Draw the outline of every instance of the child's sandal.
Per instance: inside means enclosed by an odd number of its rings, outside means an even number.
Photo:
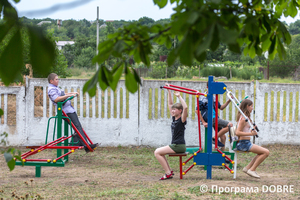
[[[174,176],[175,175],[173,171],[171,171],[171,174]]]
[[[173,178],[172,175],[172,173],[168,174],[166,174],[162,177],[158,180],[164,180]]]

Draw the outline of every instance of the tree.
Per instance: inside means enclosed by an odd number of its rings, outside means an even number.
[[[34,70],[41,74],[48,74],[50,69],[53,65],[55,60],[55,48],[53,42],[43,34],[42,29],[29,25],[24,24],[19,20],[17,12],[7,0],[0,0],[0,18],[3,12],[3,20],[0,24],[0,77],[2,82],[6,85],[8,85],[20,76],[24,63],[24,55],[28,54],[24,50],[24,43],[28,37],[29,45],[28,53],[30,58],[30,62]],[[15,163],[15,158],[21,161],[20,152],[10,148],[3,154],[10,169],[13,170]],[[0,109],[0,116],[3,115],[3,110]],[[13,0],[17,3],[20,0]],[[15,155],[16,151],[19,154]]]
[[[288,30],[289,30],[290,34],[295,35],[300,33],[300,20],[298,20],[293,23],[291,23]]]
[[[221,43],[225,44],[230,51],[241,54],[241,45],[246,45],[243,51],[245,55],[249,54],[250,57],[261,56],[263,52],[268,51],[270,60],[274,58],[277,53],[281,60],[286,56],[284,45],[288,45],[291,41],[291,37],[285,25],[279,19],[282,15],[294,17],[297,15],[300,5],[294,1],[285,2],[276,0],[254,0],[256,1],[242,0],[235,1],[229,0],[216,1],[192,0],[170,0],[171,4],[176,4],[175,11],[171,18],[171,22],[163,25],[157,24],[148,27],[137,23],[133,23],[123,27],[113,34],[109,35],[107,40],[98,45],[99,54],[92,60],[99,63],[99,68],[95,75],[85,84],[84,91],[88,91],[91,96],[96,95],[96,85],[99,81],[100,86],[104,91],[108,86],[115,90],[118,82],[123,72],[125,73],[125,81],[127,89],[131,92],[137,91],[140,79],[133,68],[126,59],[124,55],[132,55],[136,63],[143,62],[146,66],[150,65],[149,57],[152,53],[153,43],[163,44],[169,49],[172,45],[172,40],[175,36],[179,39],[179,43],[170,53],[168,57],[168,65],[171,66],[175,61],[177,57],[183,65],[191,66],[194,59],[202,63],[206,58],[206,50],[216,51]],[[105,61],[112,56],[117,57],[119,61],[111,70],[105,65]],[[153,0],[155,4],[162,8],[166,6],[169,0]]]
[[[270,61],[270,75],[273,76],[277,76],[282,78],[287,77],[291,75],[296,75],[295,73],[298,68],[300,64],[300,49],[299,45],[300,41],[300,35],[295,35],[291,37],[293,39],[291,43],[288,47],[286,51],[287,51],[287,56],[285,60],[280,60],[280,59],[277,55],[274,60]]]
[[[95,55],[95,50],[93,48],[89,47],[85,48],[81,50],[81,54],[77,56],[75,60],[74,61],[74,65],[77,67],[82,67],[91,68],[95,65],[92,65],[92,60]]]
[[[147,26],[136,23],[132,23],[122,27],[112,34],[98,46],[99,54],[93,58],[93,62],[99,62],[99,68],[95,75],[85,84],[84,91],[88,91],[91,97],[96,94],[96,85],[98,81],[102,91],[109,87],[115,90],[123,71],[125,75],[125,85],[130,92],[136,92],[141,81],[138,75],[128,61],[128,56],[132,56],[136,63],[143,62],[146,66],[150,66],[150,58],[154,42],[160,45],[164,44],[167,48],[171,48],[173,38],[177,37],[179,41],[178,45],[169,53],[167,65],[171,66],[179,57],[180,62],[185,65],[191,66],[195,59],[200,62],[205,61],[207,48],[214,51],[219,47],[220,43],[227,45],[229,50],[241,54],[241,45],[247,44],[243,52],[253,58],[257,55],[261,56],[263,52],[268,51],[270,60],[274,58],[277,53],[281,60],[287,55],[283,46],[291,43],[291,37],[284,24],[279,19],[282,15],[296,17],[300,5],[295,1],[261,0],[239,0],[235,1],[229,0],[170,0],[170,4],[176,4],[170,23]],[[23,64],[23,50],[21,32],[21,28],[27,28],[30,42],[30,60],[33,68],[42,73],[47,73],[55,60],[55,49],[51,41],[44,36],[42,30],[32,26],[21,24],[16,11],[7,0],[0,0],[0,13],[3,12],[4,22],[0,24],[0,43],[5,45],[0,48],[0,78],[7,85],[19,75]],[[105,61],[114,56],[118,61],[111,69],[105,65]],[[155,4],[162,8],[166,6],[169,0],[153,0]],[[14,0],[17,4],[20,0]]]

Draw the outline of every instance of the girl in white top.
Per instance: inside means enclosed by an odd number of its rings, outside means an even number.
[[[258,166],[259,165],[267,158],[269,154],[269,150],[260,146],[251,143],[250,140],[251,136],[253,136],[257,135],[257,131],[251,129],[249,124],[241,114],[239,111],[237,115],[238,126],[236,131],[236,135],[240,138],[237,144],[237,150],[240,151],[249,151],[257,154],[252,160],[245,168],[244,166],[243,172],[251,176],[256,178],[260,178],[260,176],[255,171]],[[241,102],[240,108],[245,115],[247,116],[251,123],[250,114],[253,109],[253,102],[250,100],[246,99]]]

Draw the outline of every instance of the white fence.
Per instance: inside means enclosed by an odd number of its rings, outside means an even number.
[[[125,81],[120,81],[115,92],[108,90],[103,92],[98,87],[96,96],[91,98],[86,94],[82,95],[82,89],[86,80],[60,79],[59,86],[66,91],[77,91],[81,94],[71,102],[75,109],[84,128],[93,142],[101,143],[101,146],[118,146],[139,145],[160,146],[169,144],[171,140],[171,120],[167,105],[167,92],[159,88],[166,82],[144,80],[138,93],[133,94],[126,92]],[[48,84],[46,79],[28,79],[25,87],[0,87],[0,105],[5,113],[0,122],[0,133],[5,132],[9,133],[8,141],[10,145],[40,145],[44,143],[49,117],[55,115],[54,108],[47,95],[47,88]],[[299,92],[296,92],[300,85],[286,84],[263,84],[256,82],[255,121],[260,129],[260,136],[255,142],[259,144],[279,143],[294,144],[300,144],[300,140],[297,136],[296,130],[300,128],[297,124],[300,114]],[[195,96],[183,94],[189,108],[186,130],[186,142],[188,146],[199,146],[197,120],[195,109],[197,104]],[[245,83],[225,82],[228,88],[240,99],[248,95],[250,100],[254,100],[254,82]],[[203,93],[206,88],[206,82],[182,81],[170,81],[171,84],[199,90]],[[237,110],[231,104],[224,110],[219,112],[220,117],[234,123]],[[54,120],[50,120],[49,141],[52,137]],[[220,95],[219,100],[222,104],[227,100],[225,95]],[[202,143],[204,139],[204,129],[201,125]],[[10,122],[13,118],[16,122]],[[284,98],[288,101],[283,102]]]

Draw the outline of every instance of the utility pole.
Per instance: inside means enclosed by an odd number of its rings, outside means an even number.
[[[96,49],[96,55],[98,55],[98,51],[99,37],[99,6],[97,6],[97,23],[96,24],[97,34]],[[96,70],[98,70],[99,66],[97,61],[96,64]]]

